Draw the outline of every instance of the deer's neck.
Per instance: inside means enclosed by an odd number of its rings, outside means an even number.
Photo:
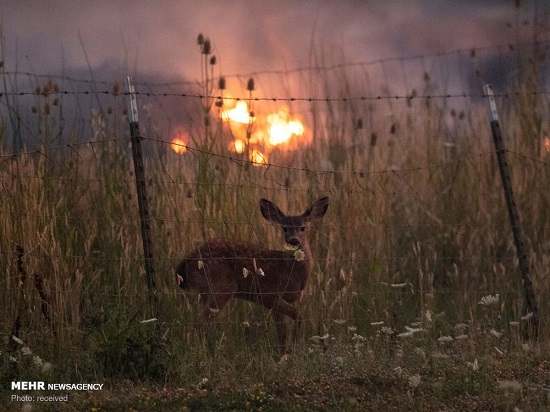
[[[312,256],[309,244],[307,241],[302,243],[300,247],[296,250],[295,256],[298,261],[302,260],[303,265],[304,263],[306,275],[310,274],[312,270]]]

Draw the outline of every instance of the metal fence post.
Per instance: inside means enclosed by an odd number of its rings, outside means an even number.
[[[525,306],[527,313],[530,317],[529,321],[535,340],[538,339],[540,323],[538,307],[529,272],[529,264],[522,233],[510,178],[509,170],[505,155],[506,151],[503,140],[495,101],[493,92],[490,85],[485,85],[484,88],[485,95],[488,99],[489,103],[490,123],[503,187],[515,244],[523,285]],[[522,331],[524,338],[529,338],[529,333],[522,324]]]
[[[133,159],[136,185],[141,227],[141,231],[144,254],[145,268],[147,284],[152,312],[153,317],[157,317],[157,302],[153,255],[152,250],[150,230],[150,219],[148,207],[148,201],[146,191],[145,176],[142,153],[141,144],[142,137],[140,136],[138,119],[137,100],[133,78],[128,75],[126,82],[127,95],[128,99],[127,103]]]

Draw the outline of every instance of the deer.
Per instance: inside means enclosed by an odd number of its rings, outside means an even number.
[[[286,317],[294,321],[294,340],[296,340],[301,319],[299,311],[295,305],[301,298],[313,265],[313,261],[307,237],[307,229],[310,223],[320,220],[328,210],[329,197],[322,197],[315,202],[300,215],[286,215],[272,201],[262,198],[258,201],[262,216],[269,222],[282,228],[285,245],[285,250],[275,250],[256,246],[249,243],[236,242],[226,239],[215,239],[207,241],[186,255],[176,268],[176,275],[179,286],[185,290],[193,290],[199,293],[199,316],[205,326],[234,298],[246,300],[260,305],[269,310],[275,325],[277,340],[277,350],[282,356],[287,353],[288,335]]]

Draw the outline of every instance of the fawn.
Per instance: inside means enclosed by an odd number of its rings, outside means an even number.
[[[300,299],[312,267],[312,258],[306,234],[306,227],[308,223],[321,219],[328,209],[329,197],[323,197],[315,202],[303,214],[296,216],[286,216],[272,201],[260,199],[259,204],[261,213],[266,220],[282,227],[286,250],[271,250],[244,243],[238,243],[227,240],[212,240],[203,244],[187,255],[178,265],[176,271],[178,282],[181,288],[196,290],[199,294],[200,315],[206,324],[234,297],[243,299],[257,303],[270,310],[276,327],[279,352],[283,354],[287,351],[287,329],[285,315],[295,321],[294,335],[295,339],[300,321],[300,314],[294,303]]]

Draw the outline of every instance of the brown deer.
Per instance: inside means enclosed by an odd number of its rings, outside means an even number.
[[[261,213],[266,220],[282,227],[286,250],[271,250],[244,243],[238,243],[227,240],[213,240],[206,242],[190,253],[179,264],[175,270],[180,288],[199,291],[200,317],[207,323],[234,297],[258,303],[271,311],[276,327],[279,351],[284,354],[287,348],[287,329],[285,315],[295,321],[294,338],[299,327],[300,315],[294,304],[301,296],[312,268],[312,258],[306,234],[306,227],[308,223],[321,219],[327,211],[330,198],[324,197],[318,200],[299,216],[286,216],[272,201],[260,199],[259,204]]]

